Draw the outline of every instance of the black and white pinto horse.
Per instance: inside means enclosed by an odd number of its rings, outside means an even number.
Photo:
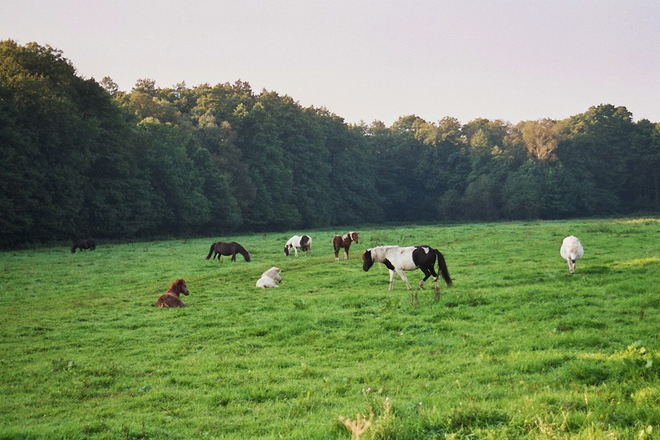
[[[311,256],[311,252],[312,238],[306,235],[300,236],[295,235],[291,237],[286,243],[284,249],[284,254],[289,257],[290,253],[290,250],[293,249],[296,257],[298,256],[297,249],[299,248],[304,251],[306,256]]]
[[[342,236],[336,234],[333,239],[333,244],[335,255],[335,261],[339,261],[339,253],[340,249],[344,248],[345,259],[348,260],[349,258],[349,249],[352,242],[359,243],[359,233],[352,231]]]
[[[408,290],[412,290],[411,286],[404,272],[412,270],[421,269],[425,276],[419,283],[418,290],[422,289],[424,283],[429,277],[433,276],[434,282],[434,290],[436,300],[440,298],[438,283],[438,274],[435,269],[435,263],[438,262],[439,271],[446,283],[450,288],[453,284],[444,257],[439,251],[429,246],[418,246],[403,247],[395,246],[381,246],[366,250],[363,255],[363,270],[366,272],[373,266],[374,262],[381,262],[390,270],[390,279],[389,290],[393,290],[393,284],[396,272],[407,285]],[[417,290],[414,297],[415,301],[417,300]]]

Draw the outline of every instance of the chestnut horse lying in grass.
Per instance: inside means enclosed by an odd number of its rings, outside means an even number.
[[[168,291],[159,297],[157,302],[157,306],[161,308],[174,307],[185,307],[185,304],[181,301],[180,296],[181,292],[188,297],[189,293],[186,283],[184,279],[176,279],[171,285]]]

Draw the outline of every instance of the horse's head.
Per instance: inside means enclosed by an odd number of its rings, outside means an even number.
[[[356,232],[350,232],[349,234],[351,238],[355,243],[359,243],[359,234]]]
[[[281,275],[281,271],[280,269],[276,267],[272,267],[267,273],[269,273],[269,276],[274,280],[280,284],[282,280]]]
[[[250,262],[251,260],[251,256],[249,252],[246,252],[245,257],[244,255],[245,259],[246,262]]]
[[[176,279],[172,287],[175,289],[170,289],[177,293],[186,295],[188,297],[189,293],[186,283],[187,282],[183,279]]]
[[[364,252],[362,256],[363,262],[363,269],[366,273],[373,265],[374,261],[371,255],[371,249],[369,249]]]
[[[285,256],[289,256],[289,246],[287,243],[284,248],[284,252]]]

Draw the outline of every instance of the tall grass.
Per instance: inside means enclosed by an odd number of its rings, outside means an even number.
[[[123,244],[98,244],[97,251],[71,254],[66,246],[0,253],[0,350],[0,438],[126,439],[253,438],[348,439],[352,435],[342,420],[373,419],[360,438],[393,439],[495,438],[584,439],[658,438],[660,427],[660,220],[631,219],[361,228],[360,243],[351,247],[352,260],[335,263],[331,240],[336,230],[303,231],[313,236],[313,257],[285,257],[282,250],[289,233]],[[455,287],[442,289],[441,299],[435,302],[430,283],[419,295],[419,304],[413,305],[402,281],[397,278],[390,293],[386,267],[377,265],[363,273],[359,254],[367,248],[384,244],[430,244],[444,253]],[[253,262],[204,259],[213,240],[239,240],[251,253]],[[184,309],[157,309],[156,300],[176,277],[185,278],[191,293]],[[558,253],[564,235],[578,235],[586,250],[573,276]],[[254,284],[262,272],[274,265],[282,269],[283,282],[278,289],[260,290]],[[409,273],[413,287],[423,274]]]

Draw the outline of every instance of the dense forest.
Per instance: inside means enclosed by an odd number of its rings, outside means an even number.
[[[57,49],[32,43],[22,46],[9,39],[0,43],[0,160],[5,168],[0,181],[0,247],[7,248],[23,244],[80,238],[132,239],[171,235],[222,235],[237,231],[275,231],[373,223],[517,219],[548,219],[660,211],[660,124],[644,120],[635,122],[628,109],[603,103],[562,121],[546,119],[512,123],[478,118],[463,125],[451,116],[432,123],[414,115],[402,116],[389,127],[381,122],[353,125],[322,107],[301,107],[293,98],[265,90],[256,94],[247,82],[161,88],[149,79],[139,79],[130,92],[121,92],[111,78],[100,80],[80,78],[71,62]]]

